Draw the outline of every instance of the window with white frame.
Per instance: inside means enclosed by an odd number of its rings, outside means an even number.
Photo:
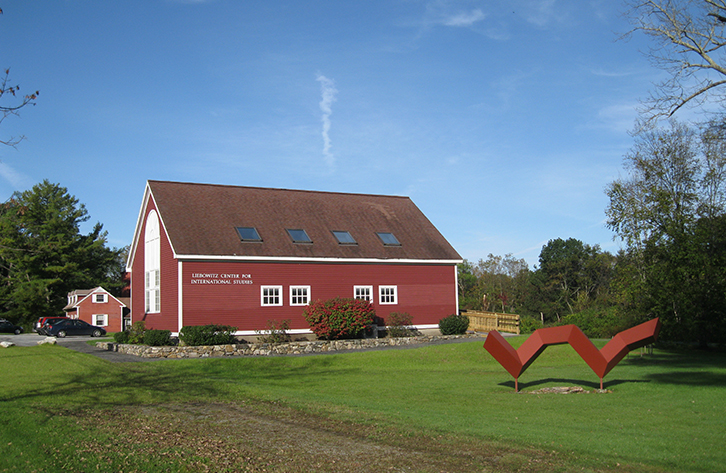
[[[104,327],[108,325],[108,315],[106,314],[94,314],[93,317],[93,325]]]
[[[308,305],[310,301],[310,286],[290,286],[290,306],[299,306]]]
[[[93,295],[93,303],[107,303],[108,301],[108,295],[104,293],[98,293]]]
[[[379,303],[383,305],[384,304],[397,304],[397,286],[379,286]]]
[[[371,301],[372,299],[373,286],[354,286],[354,299],[361,299]]]
[[[147,217],[145,232],[144,256],[145,260],[144,266],[145,270],[145,308],[147,313],[156,313],[160,312],[160,237],[159,220],[156,211],[152,210]]]
[[[261,286],[261,306],[281,306],[282,304],[281,294],[282,292],[282,286]]]

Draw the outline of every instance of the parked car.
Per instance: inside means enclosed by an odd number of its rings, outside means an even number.
[[[66,317],[45,317],[42,326],[35,331],[41,335],[48,335],[48,329],[53,325],[61,321],[72,320]]]
[[[99,337],[106,334],[106,330],[100,327],[92,325],[82,320],[76,319],[67,319],[56,322],[52,325],[46,325],[44,329],[46,335],[62,338],[75,335],[89,335],[92,337]]]
[[[38,319],[33,328],[36,332],[43,334],[41,330],[43,326],[48,320],[53,319],[68,319],[68,317],[60,316],[55,316],[53,317],[42,317]]]
[[[16,325],[9,321],[4,319],[0,319],[0,333],[13,333],[17,335],[23,332],[23,327]]]

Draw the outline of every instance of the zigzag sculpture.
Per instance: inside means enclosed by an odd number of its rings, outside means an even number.
[[[518,378],[548,346],[569,343],[600,379],[600,389],[603,389],[603,378],[626,356],[629,351],[655,342],[661,329],[661,323],[658,317],[649,321],[618,333],[599,351],[577,326],[573,325],[538,329],[516,350],[496,331],[489,332],[483,346],[515,379],[515,392],[518,391]]]

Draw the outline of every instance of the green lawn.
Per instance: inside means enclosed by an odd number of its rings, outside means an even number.
[[[520,394],[513,393],[514,380],[483,350],[481,341],[411,349],[300,357],[169,360],[146,363],[113,364],[57,346],[0,349],[0,471],[105,471],[198,470],[194,462],[210,461],[201,449],[192,460],[170,444],[165,457],[154,456],[153,449],[130,459],[127,441],[131,429],[154,417],[145,412],[168,419],[167,431],[188,432],[178,421],[185,406],[213,405],[244,406],[269,416],[319,418],[369,438],[390,443],[394,437],[429,445],[438,437],[441,445],[467,445],[462,451],[486,446],[489,452],[501,448],[509,462],[484,463],[487,471],[726,471],[726,355],[717,353],[656,351],[652,356],[629,355],[605,379],[606,394],[527,394],[542,387],[578,385],[592,391],[600,385],[597,377],[568,345],[549,347],[520,379]],[[70,459],[81,445],[84,461]],[[548,458],[546,466],[532,464],[532,458]],[[287,471],[282,463],[267,471]],[[189,421],[195,425],[206,421],[198,416]],[[148,429],[161,428],[160,419]],[[257,472],[254,461],[245,467]],[[513,339],[516,347],[524,338]]]

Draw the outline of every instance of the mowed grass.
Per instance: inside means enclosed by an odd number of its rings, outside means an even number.
[[[209,466],[211,452],[199,451],[190,459],[166,444],[165,456],[155,456],[152,448],[146,455],[129,456],[129,422],[142,423],[147,408],[173,406],[176,412],[189,406],[223,403],[228,406],[245,406],[270,416],[283,415],[321,419],[372,439],[389,442],[393,435],[428,445],[439,437],[444,450],[447,444],[486,445],[489,452],[501,449],[518,461],[486,463],[485,471],[726,471],[726,355],[719,353],[655,350],[654,355],[640,356],[639,350],[622,361],[605,379],[605,388],[612,392],[601,394],[530,394],[545,386],[580,386],[593,392],[600,385],[597,377],[568,345],[549,347],[518,381],[522,393],[515,394],[513,378],[483,349],[480,341],[407,349],[299,357],[250,358],[215,358],[114,364],[56,346],[5,349],[0,352],[0,471],[85,471],[88,462],[73,459],[80,444],[85,446],[81,453],[95,462],[87,471],[196,471],[200,463]],[[530,457],[553,456],[543,465],[531,465]],[[165,429],[184,431],[176,416]],[[294,471],[279,465],[266,471]],[[525,337],[510,339],[517,347]],[[89,441],[104,448],[88,448]],[[252,471],[260,465],[244,463]]]

